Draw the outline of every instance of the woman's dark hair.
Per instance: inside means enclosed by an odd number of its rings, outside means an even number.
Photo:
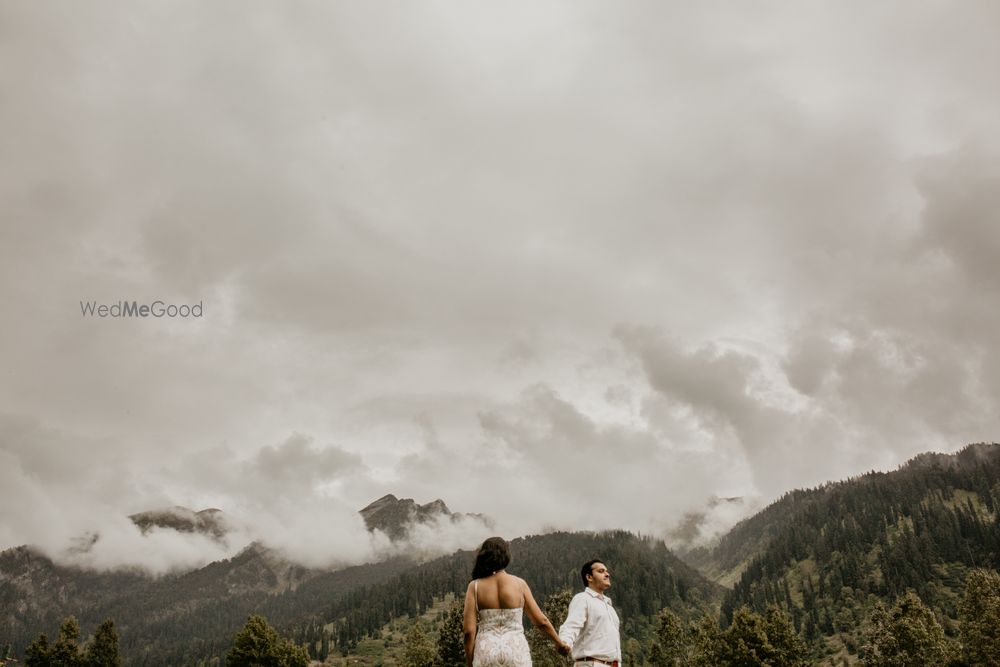
[[[484,541],[477,552],[474,566],[472,572],[472,579],[477,579],[489,576],[496,572],[505,568],[511,560],[509,544],[502,537],[491,537]]]

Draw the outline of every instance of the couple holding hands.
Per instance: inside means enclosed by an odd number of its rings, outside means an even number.
[[[619,667],[621,658],[618,616],[604,592],[610,585],[610,572],[601,560],[590,560],[582,566],[580,574],[586,589],[572,598],[565,621],[557,631],[533,598],[530,588],[523,579],[506,573],[505,569],[510,561],[510,550],[506,541],[497,536],[486,540],[478,550],[464,605],[464,642],[467,664],[472,667],[531,667],[531,658],[529,648],[523,631],[522,614],[526,612],[533,624],[553,641],[562,655],[572,655],[577,667]]]

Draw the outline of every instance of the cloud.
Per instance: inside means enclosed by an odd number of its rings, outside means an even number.
[[[680,412],[661,411],[667,421],[684,420],[708,435],[707,447],[717,453],[736,447],[746,456],[757,485],[757,492],[770,494],[794,484],[794,479],[801,479],[802,470],[781,461],[796,458],[797,451],[805,444],[794,436],[798,419],[792,410],[784,408],[773,399],[774,390],[781,390],[766,373],[761,360],[751,353],[708,346],[687,351],[654,329],[620,327],[616,333],[625,349],[640,360],[652,391],[666,401],[667,408],[678,407]],[[802,465],[811,469],[817,464],[816,456],[824,456],[811,448],[810,462]]]
[[[686,506],[706,500],[706,490],[719,484],[740,484],[739,462],[724,457],[680,449],[641,427],[601,425],[545,384],[527,388],[516,402],[496,406],[480,414],[480,431],[473,442],[467,442],[460,448],[443,442],[400,461],[400,478],[411,492],[431,493],[435,487],[450,489],[449,502],[465,510],[484,513],[497,520],[497,531],[509,537],[555,529],[588,530],[623,528],[660,533],[680,517]],[[433,484],[428,484],[430,470],[436,471]]]
[[[349,476],[365,476],[367,472],[359,456],[334,445],[315,447],[311,438],[300,434],[293,434],[277,445],[265,446],[246,459],[234,460],[220,451],[210,449],[179,465],[174,475],[191,480],[189,484],[204,494],[208,489],[239,528],[237,535],[243,539],[242,547],[252,539],[260,542],[291,560],[312,567],[328,567],[367,562],[374,558],[374,550],[384,543],[385,537],[369,534],[356,510],[330,490]]]
[[[422,561],[459,550],[468,550],[477,548],[484,540],[494,534],[494,529],[476,517],[461,515],[450,517],[437,515],[424,522],[415,522],[410,525],[404,538],[384,545],[376,551],[380,557],[391,556],[403,556],[417,559]]]
[[[431,522],[412,525],[404,539],[393,542],[381,531],[369,532],[356,508],[330,492],[333,484],[368,474],[359,457],[335,446],[317,447],[303,434],[293,434],[278,444],[261,447],[249,459],[234,460],[232,451],[209,450],[180,461],[173,470],[163,471],[161,480],[187,498],[209,499],[224,508],[221,536],[155,526],[142,530],[127,517],[121,503],[126,501],[160,503],[140,508],[157,510],[169,502],[169,492],[113,486],[98,496],[89,491],[98,480],[128,479],[137,475],[132,463],[121,461],[94,461],[90,452],[83,455],[89,467],[38,455],[44,432],[21,419],[8,417],[3,423],[6,447],[0,450],[0,491],[4,507],[27,506],[31,511],[6,515],[0,525],[0,540],[9,545],[27,543],[40,548],[60,564],[98,570],[133,569],[156,575],[193,569],[235,555],[252,542],[258,542],[288,560],[308,567],[337,568],[398,556],[427,559],[481,542],[492,529],[472,517],[434,517]],[[145,470],[145,484],[156,486]],[[49,440],[65,436],[48,433]],[[11,438],[19,432],[24,439]]]
[[[997,308],[998,91],[983,63],[996,53],[997,8],[984,4],[961,11],[896,2],[848,12],[835,4],[798,10],[662,3],[470,6],[450,2],[296,6],[141,2],[71,9],[44,2],[3,5],[0,77],[12,94],[0,110],[0,200],[10,222],[0,227],[0,300],[7,308],[0,334],[0,450],[5,500],[31,499],[33,518],[0,512],[0,547],[33,540],[54,549],[108,517],[175,504],[222,507],[251,532],[311,562],[351,561],[383,547],[361,532],[354,511],[387,491],[446,501],[455,509],[491,513],[510,535],[546,527],[666,529],[716,495],[774,498],[788,489],[898,463],[917,452],[994,439],[1000,422],[1000,312]],[[204,300],[205,317],[197,321],[99,320],[79,317],[80,299]],[[151,557],[127,524],[106,524],[106,542],[124,555],[94,551],[110,564]],[[168,557],[155,568],[215,556],[216,546],[156,535]],[[596,496],[585,483],[596,469],[602,482]]]
[[[98,570],[124,570],[142,571],[155,576],[199,568],[211,562],[233,557],[245,546],[237,535],[230,535],[224,540],[216,540],[206,535],[155,527],[142,534],[128,518],[106,516],[94,519],[99,525],[90,536],[71,541],[69,546],[61,550],[47,552],[57,563],[68,566]]]
[[[107,458],[78,440],[73,448],[67,435],[38,428],[22,418],[3,419],[0,488],[4,507],[28,507],[29,511],[4,514],[0,526],[0,537],[6,545],[33,544],[61,563],[97,569],[138,568],[156,574],[193,568],[234,555],[252,541],[259,541],[299,563],[314,566],[355,564],[375,558],[376,548],[384,548],[385,538],[369,534],[355,508],[324,493],[324,486],[346,475],[364,473],[357,456],[334,447],[314,449],[307,438],[296,433],[280,444],[260,448],[253,457],[241,462],[215,452],[182,461],[174,470],[153,473],[134,460]],[[157,509],[178,502],[170,490],[189,500],[212,498],[225,506],[227,529],[222,538],[155,527],[143,533],[127,516],[131,511]],[[141,478],[141,485],[120,481]],[[65,459],[52,454],[63,451]]]
[[[713,539],[723,535],[741,520],[763,508],[758,499],[738,497],[726,498],[710,497],[702,508],[695,508],[688,512],[664,534],[665,541],[670,548],[680,551],[703,546],[711,546]]]
[[[307,493],[317,485],[357,472],[363,472],[361,457],[333,445],[322,449],[315,449],[310,446],[310,439],[300,434],[295,434],[279,445],[261,448],[252,459],[236,466],[235,478],[241,486],[242,493],[269,499],[279,496],[293,496],[303,493]]]
[[[85,453],[86,463],[58,476],[38,467],[39,459],[46,464],[55,463],[55,457],[40,458],[34,449],[12,449],[10,440],[5,439],[6,447],[0,449],[0,502],[5,508],[20,507],[19,512],[5,512],[0,523],[0,542],[9,546],[29,544],[37,547],[59,563],[93,569],[139,569],[155,574],[194,568],[235,554],[243,546],[238,535],[230,535],[224,540],[215,540],[208,536],[155,528],[144,534],[127,517],[119,503],[122,497],[131,499],[136,490],[117,480],[132,478],[134,471],[114,461],[94,459]],[[36,430],[28,445],[43,447]]]

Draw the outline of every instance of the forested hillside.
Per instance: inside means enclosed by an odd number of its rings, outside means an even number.
[[[507,570],[527,580],[539,601],[562,589],[581,589],[579,566],[590,558],[604,558],[614,573],[613,591],[608,591],[623,616],[626,633],[642,633],[652,617],[664,608],[669,608],[688,618],[711,610],[721,597],[722,589],[711,583],[668,551],[661,541],[641,538],[627,532],[597,533],[556,533],[513,540],[511,546],[513,561]],[[377,631],[394,616],[420,613],[437,598],[450,592],[462,596],[469,581],[473,557],[472,552],[460,552],[452,556],[436,560],[406,572],[386,582],[353,590],[330,606],[327,618],[336,622],[336,642],[339,649],[350,650],[362,637]]]
[[[107,617],[116,620],[126,664],[189,665],[202,655],[221,655],[228,647],[234,634],[252,613],[261,613],[286,627],[321,613],[332,601],[355,587],[385,580],[416,564],[412,560],[398,559],[331,572],[310,571],[285,563],[258,545],[252,545],[237,556],[185,574],[153,579],[136,573],[97,573],[57,566],[50,559],[25,546],[0,553],[0,644],[9,643],[17,654],[42,631],[53,637],[63,618],[75,615],[85,636]]]
[[[1000,494],[1000,445],[972,445],[955,455],[921,455],[894,472],[869,474],[809,491],[793,491],[756,516],[735,527],[714,550],[692,554],[691,562],[718,576],[736,570],[743,572],[721,605],[724,624],[742,604],[762,612],[771,603],[788,610],[805,639],[815,641],[825,636],[853,651],[860,642],[859,629],[878,600],[890,602],[912,589],[933,609],[950,635],[957,632],[958,605],[967,573],[973,567],[1000,567],[1000,527],[996,521]]]
[[[89,574],[58,567],[42,556],[27,549],[9,550],[0,559],[4,573],[23,572],[20,586],[8,575],[0,586],[0,601],[5,611],[2,632],[18,653],[42,631],[52,636],[64,616],[77,616],[85,635],[108,616],[116,620],[126,664],[187,665],[224,655],[233,636],[251,614],[264,614],[276,627],[304,642],[317,637],[323,626],[333,622],[333,646],[346,651],[395,616],[421,613],[446,593],[462,593],[469,580],[473,554],[468,550],[420,564],[400,559],[328,573],[298,573],[304,579],[294,588],[275,594],[268,589],[274,577],[286,576],[259,547],[252,547],[239,556],[181,576],[152,580],[135,575]],[[718,603],[722,591],[667,551],[663,543],[618,532],[603,535],[558,533],[514,540],[512,571],[528,579],[541,598],[558,589],[579,587],[578,568],[582,562],[596,555],[616,564],[619,593],[616,602],[634,622],[667,606],[687,616]]]

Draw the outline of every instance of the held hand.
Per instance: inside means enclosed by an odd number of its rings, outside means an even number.
[[[561,642],[557,649],[559,654],[565,656],[569,656],[571,652],[571,647],[567,644]]]

